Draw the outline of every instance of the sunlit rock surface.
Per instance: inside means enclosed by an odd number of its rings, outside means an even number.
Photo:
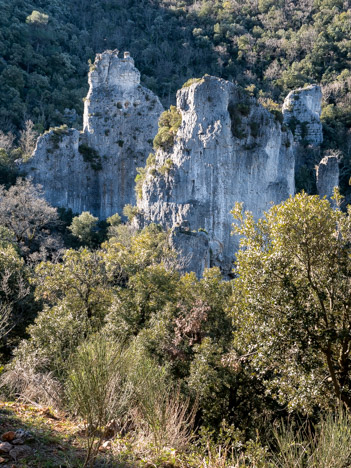
[[[292,148],[292,136],[271,113],[233,84],[222,79],[206,76],[201,80],[177,92],[177,108],[181,112],[182,122],[177,134],[174,145],[169,151],[157,150],[155,166],[148,169],[142,189],[142,196],[138,203],[140,225],[155,222],[172,229],[180,227],[179,232],[174,234],[182,237],[182,250],[186,252],[193,269],[201,276],[204,267],[219,265],[225,274],[231,273],[235,252],[238,248],[238,238],[231,235],[233,219],[230,213],[236,202],[240,202],[258,218],[274,203],[278,203],[294,194],[294,156]],[[198,244],[203,246],[201,254],[194,246],[194,236],[186,235],[181,228],[186,221],[190,231],[202,237]],[[205,234],[208,242],[202,242]]]

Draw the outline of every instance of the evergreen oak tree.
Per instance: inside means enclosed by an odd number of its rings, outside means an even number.
[[[237,256],[237,277],[234,288],[232,309],[236,327],[232,360],[235,365],[245,363],[251,366],[253,374],[259,375],[263,379],[268,393],[292,410],[297,408],[309,412],[316,405],[323,407],[331,405],[336,400],[351,408],[350,369],[351,335],[351,272],[350,241],[351,237],[350,206],[347,212],[332,207],[328,200],[301,193],[272,208],[258,222],[238,204],[232,212],[239,223],[234,229],[241,237],[241,248]],[[334,201],[340,201],[337,193]]]

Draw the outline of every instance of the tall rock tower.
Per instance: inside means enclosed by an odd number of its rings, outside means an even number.
[[[173,228],[172,242],[188,261],[187,269],[195,271],[200,276],[205,267],[218,265],[228,275],[231,271],[239,239],[231,235],[233,219],[231,212],[236,202],[243,202],[245,209],[252,211],[256,219],[270,208],[271,203],[278,203],[294,194],[294,157],[292,149],[292,136],[271,113],[233,84],[225,80],[209,76],[177,92],[177,109],[181,116],[181,124],[176,135],[173,148],[157,150],[153,163],[148,165],[138,204],[140,223],[157,222],[168,228]]]
[[[157,130],[157,123],[163,108],[158,98],[149,90],[140,85],[140,74],[128,52],[124,52],[124,57],[120,58],[117,50],[98,54],[89,74],[89,92],[85,100],[83,133],[74,129],[60,128],[53,129],[39,138],[36,149],[31,159],[24,165],[24,169],[34,182],[43,185],[46,198],[52,205],[69,208],[76,212],[88,211],[103,219],[117,212],[121,214],[125,204],[135,204],[134,181],[137,167],[145,165],[146,158],[152,149],[152,142]]]
[[[303,88],[297,89],[289,93],[284,102],[283,109],[284,123],[292,131],[294,138],[294,142],[293,147],[295,155],[295,175],[297,190],[304,189],[309,193],[318,193],[321,197],[325,196],[330,199],[333,194],[334,187],[339,186],[339,168],[338,159],[336,155],[329,151],[322,154],[321,149],[321,145],[323,142],[323,133],[322,124],[320,119],[322,107],[322,94],[321,87],[317,85],[310,85]]]
[[[322,94],[320,86],[316,85],[311,85],[304,88],[294,90],[289,93],[285,100],[282,108],[284,119],[284,123],[288,125],[292,130],[295,144],[301,144],[305,143],[317,148],[323,141],[322,125],[320,120],[321,110]]]

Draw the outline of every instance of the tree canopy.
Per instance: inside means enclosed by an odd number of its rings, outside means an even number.
[[[350,407],[351,401],[350,347],[351,337],[350,284],[351,268],[350,245],[351,228],[350,207],[347,213],[331,206],[328,200],[302,193],[270,209],[263,218],[256,222],[250,213],[243,213],[241,206],[237,206],[233,213],[239,223],[233,230],[242,236],[241,249],[237,256],[237,278],[234,283],[233,310],[235,325],[233,360],[237,362],[248,363],[257,374],[265,381],[267,392],[292,409],[299,408],[309,412],[314,405],[327,406],[336,398]]]

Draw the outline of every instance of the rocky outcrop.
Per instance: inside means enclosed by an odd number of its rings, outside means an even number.
[[[339,175],[338,158],[335,156],[326,156],[321,161],[321,151],[320,146],[323,141],[323,136],[322,125],[320,120],[322,100],[322,92],[320,86],[316,85],[312,85],[299,89],[290,92],[284,102],[283,109],[284,123],[292,132],[294,136],[294,143],[293,147],[295,155],[295,177],[297,190],[303,189],[312,194],[317,193],[322,197],[326,195],[329,200],[333,193],[334,187],[339,186]]]
[[[177,108],[182,121],[172,148],[158,150],[153,161],[148,164],[138,204],[140,224],[152,222],[160,223],[166,228],[181,227],[174,235],[182,238],[182,249],[191,257],[190,264],[198,263],[197,272],[201,274],[202,267],[218,265],[226,275],[231,271],[239,240],[231,235],[233,218],[230,212],[236,202],[243,202],[245,209],[252,211],[257,219],[269,208],[271,203],[278,203],[294,194],[294,157],[292,149],[292,136],[271,113],[233,84],[218,78],[206,76],[204,78],[179,91],[177,95]],[[206,233],[209,242],[194,241],[194,234],[202,237]],[[189,229],[193,235],[187,235],[182,228],[184,222],[188,223]],[[198,250],[202,244],[202,253]]]
[[[304,142],[317,148],[323,141],[322,125],[320,120],[321,110],[322,94],[320,86],[316,85],[312,85],[292,91],[291,91],[285,99],[282,110],[284,119],[284,124],[290,128],[294,136],[294,143],[300,143]]]
[[[83,133],[73,129],[61,128],[54,129],[40,137],[32,157],[23,167],[34,182],[43,185],[46,199],[53,205],[70,208],[75,212],[89,211],[96,216],[103,219],[117,212],[121,214],[125,204],[135,204],[134,180],[137,166],[144,166],[147,157],[152,148],[152,142],[157,130],[158,119],[163,109],[159,99],[149,90],[140,85],[140,72],[135,68],[133,59],[126,52],[123,58],[119,58],[118,51],[107,51],[97,56],[89,74],[89,92],[85,100]]]
[[[330,200],[333,195],[334,188],[339,186],[339,171],[338,156],[333,154],[324,157],[320,162],[316,169],[317,185],[318,194],[322,197],[326,196]]]
[[[205,269],[210,267],[211,263],[211,255],[210,240],[208,234],[203,231],[195,232],[191,231],[188,222],[184,221],[181,225],[177,225],[171,229],[170,238],[170,245],[178,254],[178,265],[180,270],[187,271],[194,271],[198,277],[201,277]]]
[[[297,191],[304,190],[308,193],[313,194],[317,192],[316,181],[315,166],[319,163],[321,156],[320,146],[323,141],[322,125],[320,120],[321,110],[322,94],[320,86],[316,85],[312,85],[299,89],[290,92],[284,102],[282,110],[283,114],[284,124],[292,131],[294,138],[293,148],[295,156],[295,179]]]

